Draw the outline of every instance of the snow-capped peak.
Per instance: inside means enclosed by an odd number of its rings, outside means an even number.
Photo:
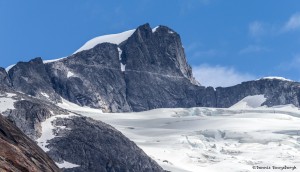
[[[128,39],[135,31],[137,29],[132,29],[134,30],[130,30],[116,34],[112,34],[100,36],[92,39],[85,43],[83,46],[73,53],[74,54],[82,51],[91,49],[97,45],[103,43],[107,42],[108,43],[117,44],[117,45]],[[65,57],[61,57],[63,58],[59,58],[51,60],[45,60],[42,62],[46,63],[49,63],[61,60],[67,58]],[[9,66],[6,69],[7,72],[14,66],[16,65],[14,64]]]
[[[129,30],[121,33],[115,34],[106,35],[97,37],[92,39],[87,42],[80,48],[76,51],[75,50],[74,54],[79,52],[82,51],[90,49],[94,47],[99,44],[107,42],[108,43],[117,44],[117,45],[128,39],[135,31],[135,29],[131,30]]]
[[[277,80],[288,81],[293,82],[293,80],[287,79],[283,77],[273,76],[268,76],[270,77],[265,77],[258,79],[261,80]]]
[[[126,40],[134,33],[135,29],[131,30],[130,30],[120,33],[116,34],[112,34],[100,36],[92,39],[85,43],[83,46],[73,53],[74,54],[82,51],[91,49],[97,45],[103,43],[107,42],[108,43],[117,44],[117,45],[121,43]],[[49,63],[61,60],[67,57],[62,57],[64,58],[60,58],[51,60],[45,60],[44,63]]]

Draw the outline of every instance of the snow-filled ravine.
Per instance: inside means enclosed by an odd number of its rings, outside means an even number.
[[[166,170],[175,172],[184,171],[197,172],[201,171],[206,172],[229,172],[264,171],[252,169],[258,167],[286,166],[297,167],[295,171],[300,170],[300,110],[292,105],[288,105],[268,108],[260,105],[266,99],[261,95],[247,97],[228,109],[206,108],[195,108],[159,109],[136,113],[106,113],[88,108],[81,108],[67,102],[66,101],[60,106],[112,125],[133,141],[162,166]],[[274,170],[269,171],[281,171],[280,169]]]

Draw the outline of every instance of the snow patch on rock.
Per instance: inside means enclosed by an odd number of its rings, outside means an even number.
[[[49,148],[47,148],[48,143],[49,145],[48,141],[51,140],[56,137],[54,134],[53,130],[57,129],[56,128],[56,127],[52,125],[52,122],[58,118],[70,118],[72,116],[77,116],[74,114],[71,114],[67,115],[56,115],[51,117],[47,119],[43,122],[41,124],[42,129],[42,133],[41,137],[36,140],[38,145],[39,146],[46,152],[50,151],[49,150]]]
[[[122,56],[121,58],[122,54],[122,50],[118,47],[119,58],[121,70],[123,73],[125,70],[126,65],[125,65],[121,62],[122,60]]]
[[[47,98],[49,99],[49,95],[47,93],[41,92],[41,96],[42,95]]]
[[[11,65],[5,68],[6,72],[7,72],[17,64],[12,64],[14,65]]]
[[[121,71],[124,72],[126,67],[127,66],[121,63]]]
[[[57,163],[56,161],[56,165],[60,168],[73,168],[81,166],[76,164],[75,164],[65,161],[62,162],[64,163]]]
[[[153,33],[157,31],[156,30],[161,26],[157,26],[153,28],[152,31]]]
[[[266,100],[266,99],[264,95],[255,95],[253,96],[248,96],[244,98],[237,103],[231,106],[230,108],[235,109],[235,108],[238,109],[256,108],[261,107],[261,106]]]
[[[44,60],[43,62],[44,64],[54,62],[65,59],[66,58],[68,57],[61,57],[63,58],[59,58],[51,60]]]
[[[14,104],[16,101],[16,100],[12,98],[15,96],[16,96],[16,94],[10,93],[5,93],[7,94],[0,95],[0,114],[1,112],[4,116],[5,114],[4,112],[8,110],[12,110],[15,109]]]
[[[75,76],[75,74],[70,71],[68,71],[67,75],[67,79],[68,78]]]
[[[83,107],[68,101],[68,100],[65,99],[61,97],[62,101],[62,103],[58,103],[57,105],[62,108],[65,109],[75,111],[88,112],[103,113],[100,109],[94,109],[89,107],[83,106]]]

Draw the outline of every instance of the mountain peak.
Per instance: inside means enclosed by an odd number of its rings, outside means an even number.
[[[168,34],[172,34],[176,33],[177,34],[174,30],[168,27],[163,25],[160,25],[152,29],[153,33],[156,32],[160,32],[165,34],[170,33]]]
[[[146,23],[137,27],[137,30],[152,30],[149,23]]]

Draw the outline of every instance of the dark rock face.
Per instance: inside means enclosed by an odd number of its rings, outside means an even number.
[[[134,72],[126,72],[127,95],[127,99],[133,111],[143,111],[151,109],[160,108],[188,107],[203,106],[211,106],[215,105],[214,96],[214,92],[209,92],[209,88],[200,87],[195,85],[191,84],[187,78],[181,77],[158,76],[150,73],[142,74]]]
[[[97,46],[90,50],[80,52],[63,60],[48,64],[47,65],[47,69],[52,81],[52,85],[56,92],[66,99],[82,106],[88,106],[101,109],[106,112],[111,112],[132,111],[126,100],[126,90],[124,78],[120,68],[118,48],[115,44],[104,43]]]
[[[161,75],[168,75],[172,76],[185,77],[190,80],[194,82],[191,67],[187,64],[185,56],[180,37],[177,33],[170,29],[164,26],[158,27],[154,33],[153,33],[148,23],[137,28],[131,37],[121,45],[122,53],[122,63],[126,65],[126,71],[137,72],[155,73]]]
[[[40,171],[47,172],[56,172],[60,171],[59,169],[51,159],[37,145],[24,134],[15,126],[1,115],[0,116],[0,143],[1,147],[0,152],[0,171],[15,172],[42,172]]]
[[[29,95],[37,97],[44,100],[48,100],[49,99],[53,101],[58,102],[60,101],[60,97],[56,94],[51,86],[51,82],[49,77],[45,69],[45,66],[41,58],[36,58],[28,62],[20,62],[18,63],[13,67],[9,70],[9,76],[11,80],[13,88],[17,91],[19,91]]]
[[[72,117],[74,118],[61,119],[61,118],[54,121],[55,125],[62,126],[66,126],[67,129],[63,130],[59,130],[57,134],[63,137],[57,137],[51,140],[49,146],[51,149],[48,153],[55,161],[59,162],[63,160],[80,165],[79,167],[68,169],[64,169],[64,171],[68,171],[85,172],[85,171],[94,172],[98,171],[105,172],[121,172],[125,171],[148,172],[159,172],[163,170],[157,163],[147,156],[144,152],[117,130],[107,124],[84,117]]]
[[[148,23],[139,27],[128,40],[125,41],[118,46],[113,44],[106,43],[100,44],[91,49],[77,53],[65,59],[46,64],[48,73],[52,81],[52,85],[56,92],[64,98],[79,105],[100,108],[106,112],[142,111],[155,108],[170,107],[214,106],[214,102],[208,101],[213,99],[207,95],[206,88],[198,86],[192,75],[191,67],[187,63],[180,39],[179,35],[167,27],[161,26],[153,33]],[[125,72],[121,70],[120,63],[126,66]],[[119,54],[118,48],[123,52]]]
[[[260,79],[262,80],[244,82],[235,86],[224,88],[216,88],[217,102],[216,107],[225,107],[223,108],[229,107],[236,103],[242,99],[247,96],[255,95],[264,94],[267,99],[264,105],[271,106],[279,105],[292,104],[298,107],[300,106],[299,102],[300,98],[300,83],[281,80],[275,79],[269,80],[271,79]]]
[[[179,35],[167,27],[161,26],[153,33],[149,25],[148,24],[140,26],[130,38],[121,45],[122,53],[122,63],[126,65],[125,75],[127,100],[133,111],[142,111],[157,108],[185,107],[200,106],[208,106],[213,103],[206,100],[205,92],[206,88],[196,85],[195,81],[192,75],[191,67],[187,63],[180,39]]]
[[[10,78],[9,78],[7,73],[5,69],[0,67],[0,89],[6,88],[10,88],[11,87],[11,83]]]

